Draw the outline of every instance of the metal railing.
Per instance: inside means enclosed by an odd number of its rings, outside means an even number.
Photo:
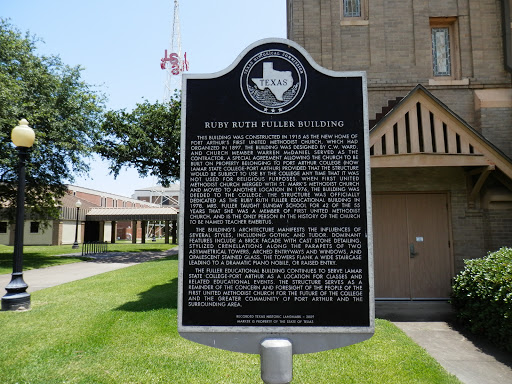
[[[84,242],[82,245],[82,256],[89,254],[106,253],[107,251],[107,246],[108,242],[101,242],[97,241],[99,242]]]

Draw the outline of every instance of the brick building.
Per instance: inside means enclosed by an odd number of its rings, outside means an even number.
[[[68,185],[68,191],[60,202],[60,219],[48,221],[46,228],[40,218],[28,218],[25,223],[24,240],[24,245],[58,245],[73,244],[77,223],[77,209],[75,203],[80,200],[81,206],[78,212],[78,234],[77,239],[80,244],[86,241],[103,241],[114,242],[118,240],[132,240],[132,242],[150,237],[154,234],[155,228],[160,229],[156,236],[163,236],[165,227],[159,222],[172,220],[175,229],[177,211],[172,208],[162,209],[161,205],[123,196],[72,185]],[[0,210],[0,244],[9,245],[14,245],[14,225],[2,219]],[[172,234],[169,228],[167,234]],[[173,234],[173,239],[177,236]]]
[[[142,238],[142,226],[135,224],[130,220],[86,220],[86,214],[90,213],[93,208],[115,209],[119,211],[123,208],[130,209],[139,208],[158,207],[159,205],[141,201],[137,199],[82,187],[76,186],[68,185],[68,194],[81,201],[87,207],[83,212],[84,227],[83,234],[84,241],[106,241],[115,242],[116,239],[123,240],[134,240]],[[64,206],[67,199],[63,199]]]
[[[512,72],[511,0],[288,0],[288,38],[303,46],[320,66],[337,71],[363,70],[367,72],[370,128],[376,297],[396,299],[448,298],[452,278],[463,266],[463,259],[480,257],[503,246],[512,246]]]

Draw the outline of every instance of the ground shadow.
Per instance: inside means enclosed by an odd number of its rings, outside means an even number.
[[[507,366],[512,369],[512,352],[508,352],[500,348],[495,345],[490,341],[483,336],[474,334],[465,326],[461,324],[457,321],[452,321],[454,322],[449,322],[449,326],[471,342],[474,346],[484,353],[495,358],[499,362]]]
[[[463,327],[461,324],[457,323],[456,312],[448,301],[375,301],[375,316],[379,318],[395,322],[445,322],[454,330],[461,334],[461,336],[468,340],[478,349],[489,356],[491,356],[501,363],[512,368],[512,353],[507,352],[497,347],[483,337],[473,334]]]
[[[155,262],[169,260],[177,260],[178,257],[177,254],[164,254],[161,252],[148,252],[143,252],[117,253],[112,253],[93,255],[87,255],[91,258],[89,261],[97,263],[134,263],[151,262]]]
[[[376,317],[395,322],[430,322],[435,321],[452,322],[455,317],[455,312],[448,301],[375,301],[375,313]]]
[[[51,256],[45,255],[42,258],[40,253],[27,253],[29,252],[23,254],[23,269],[25,270],[46,268],[49,267],[62,264],[62,256],[57,255]],[[10,271],[13,266],[13,254],[0,254],[0,268],[6,269]],[[91,260],[87,257],[73,256],[68,257],[84,261]]]
[[[134,312],[142,312],[161,309],[170,309],[177,308],[177,301],[178,279],[176,278],[167,283],[154,286],[148,290],[140,293],[137,301],[128,302],[115,309],[115,310]]]

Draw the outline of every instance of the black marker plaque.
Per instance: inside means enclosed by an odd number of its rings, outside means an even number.
[[[309,329],[316,333],[354,331],[373,332],[373,283],[369,215],[367,132],[365,128],[366,114],[364,73],[344,73],[328,71],[307,60],[301,48],[288,41],[274,40],[250,47],[227,72],[209,76],[185,75],[183,107],[181,237],[182,256],[180,268],[180,331],[287,333],[303,332]]]

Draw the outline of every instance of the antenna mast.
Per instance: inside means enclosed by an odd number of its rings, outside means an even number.
[[[165,56],[161,60],[161,69],[166,70],[166,78],[164,92],[164,102],[168,102],[172,97],[176,89],[181,89],[181,73],[189,70],[189,63],[187,60],[186,52],[182,57],[181,46],[181,37],[179,17],[179,5],[178,0],[174,0],[174,17],[170,42],[169,52],[165,49]]]

